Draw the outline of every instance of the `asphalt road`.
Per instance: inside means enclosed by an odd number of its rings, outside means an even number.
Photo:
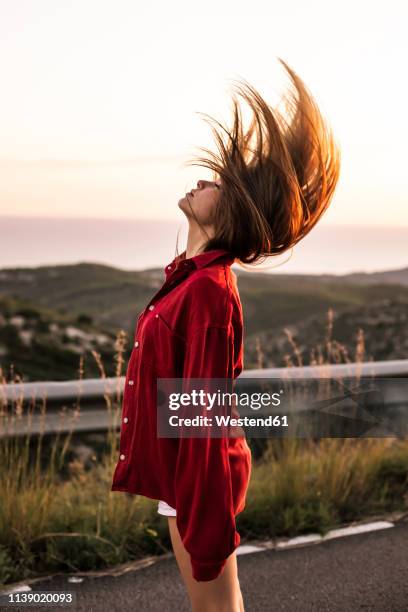
[[[246,612],[270,611],[281,612],[408,612],[408,522],[401,522],[388,529],[328,540],[321,543],[288,550],[270,550],[238,556],[239,576],[244,599]],[[188,612],[190,608],[174,557],[170,556],[142,569],[128,571],[119,576],[87,577],[79,584],[69,584],[66,577],[55,577],[32,585],[33,591],[54,590],[77,592],[77,606],[64,609],[74,609],[80,612]]]

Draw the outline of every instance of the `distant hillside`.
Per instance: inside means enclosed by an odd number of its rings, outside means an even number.
[[[263,367],[284,367],[290,362],[294,365],[308,365],[321,360],[333,362],[408,359],[408,298],[403,296],[379,299],[365,305],[339,312],[334,310],[331,319],[328,311],[324,317],[312,315],[280,330],[268,330],[253,334],[247,338],[245,345],[246,368]]]
[[[76,377],[78,355],[81,351],[90,358],[86,376],[95,371],[91,363],[90,346],[97,347],[99,343],[90,336],[105,335],[110,338],[110,348],[106,347],[106,358],[111,359],[114,336],[121,329],[131,336],[138,315],[164,281],[164,272],[162,268],[139,271],[126,271],[101,264],[81,263],[73,265],[44,266],[36,268],[9,268],[0,270],[0,310],[4,318],[0,322],[0,363],[3,367],[13,361],[29,379],[53,378],[57,380]],[[244,310],[246,367],[256,367],[258,358],[255,345],[261,341],[264,345],[269,365],[282,365],[283,355],[290,348],[283,330],[287,327],[296,331],[302,344],[309,347],[315,342],[324,338],[324,326],[328,309],[334,309],[337,331],[345,344],[352,345],[358,325],[366,327],[372,338],[377,337],[371,348],[375,359],[408,358],[408,350],[404,342],[405,337],[403,316],[408,304],[408,269],[370,274],[354,274],[346,276],[273,274],[245,271],[234,265]],[[83,334],[75,332],[80,348],[73,349],[72,341],[63,330],[67,327],[77,327]],[[380,316],[386,316],[391,307],[393,312],[385,329],[367,323],[372,320],[377,322]],[[24,309],[39,311],[30,318],[24,315]],[[381,345],[379,337],[388,338],[388,344]],[[29,348],[29,336],[34,344]],[[9,321],[16,316],[15,323]]]
[[[10,296],[22,299],[28,299],[40,306],[56,310],[60,313],[75,316],[82,313],[87,313],[99,324],[129,329],[136,319],[136,315],[144,306],[152,294],[161,284],[160,274],[156,272],[131,272],[104,265],[81,263],[76,265],[48,266],[33,268],[0,269],[0,295]]]
[[[408,266],[406,268],[369,273],[365,272],[358,272],[341,275],[331,274],[317,274],[313,275],[301,274],[285,274],[277,273],[274,277],[278,276],[285,280],[294,282],[299,281],[309,281],[323,283],[339,283],[367,285],[380,284],[398,284],[408,286]],[[237,274],[246,274],[248,273],[239,269]]]
[[[112,332],[94,325],[91,318],[85,314],[80,314],[75,318],[62,315],[55,311],[41,307],[29,301],[7,297],[0,297],[0,364],[3,379],[10,381],[18,378],[24,380],[66,380],[79,378],[80,357],[83,356],[82,378],[98,377],[102,374],[91,351],[95,351],[104,365],[106,375],[111,376],[115,374],[115,363],[114,358],[116,338]],[[126,356],[130,355],[127,347]]]
[[[400,284],[408,287],[408,267],[402,269],[378,272],[372,273],[358,272],[337,277],[329,275],[322,275],[318,278],[322,281],[339,278],[343,282],[359,284]]]
[[[36,304],[74,317],[82,313],[92,316],[95,323],[114,328],[131,329],[139,313],[164,281],[164,269],[151,269],[143,271],[126,271],[103,265],[88,263],[74,265],[48,266],[33,268],[0,269],[0,294],[29,300]],[[323,313],[331,306],[338,310],[370,303],[374,300],[396,295],[408,295],[408,285],[379,284],[366,281],[361,284],[347,281],[348,276],[313,276],[270,274],[244,271],[234,266],[239,280],[239,287],[246,317],[247,333],[251,333],[273,327],[290,324],[306,316]]]

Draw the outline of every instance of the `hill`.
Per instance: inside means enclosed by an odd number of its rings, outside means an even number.
[[[12,380],[64,380],[97,377],[101,375],[97,360],[93,353],[102,361],[106,370],[106,375],[111,376],[115,374],[115,363],[114,358],[116,337],[111,330],[107,330],[93,324],[91,317],[82,313],[76,317],[65,316],[56,311],[39,306],[27,300],[0,296],[0,366],[2,377],[8,382]]]
[[[77,377],[78,350],[87,355],[100,345],[91,336],[106,335],[110,340],[106,347],[106,359],[112,358],[114,337],[121,330],[132,336],[137,316],[164,281],[164,269],[156,268],[139,271],[127,271],[105,265],[90,263],[81,264],[0,269],[0,292],[3,320],[0,324],[0,364],[6,367],[13,361],[29,379]],[[284,329],[289,329],[304,347],[305,354],[312,345],[324,338],[327,313],[330,308],[334,310],[335,328],[344,344],[350,347],[355,340],[356,326],[360,326],[374,339],[370,347],[375,359],[406,358],[408,353],[405,338],[404,314],[407,310],[408,298],[408,269],[370,274],[337,275],[301,275],[248,272],[235,266],[244,313],[245,335],[245,368],[256,367],[259,361],[258,343],[265,344],[266,365],[283,365],[284,355],[291,347]],[[38,314],[13,326],[9,318],[22,316],[21,309],[36,310]],[[76,327],[80,332],[68,332],[75,335],[78,346],[74,350],[72,341],[61,328]],[[41,337],[41,346],[30,352],[24,338],[36,343]],[[387,326],[382,328],[370,322],[378,321],[389,313]],[[380,342],[380,335],[388,338],[386,345]],[[95,371],[89,362],[87,373]]]

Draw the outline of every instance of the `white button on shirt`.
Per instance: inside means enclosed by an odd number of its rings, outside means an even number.
[[[123,421],[125,422],[123,423],[128,423],[128,419],[129,421],[128,417],[124,417]]]
[[[120,455],[120,460],[124,460],[125,459],[125,455],[123,454]]]
[[[153,310],[154,309],[154,305],[150,305],[149,308],[149,310]]]
[[[134,381],[133,380],[129,380],[128,383],[129,385],[133,385],[134,383]]]
[[[134,345],[136,348],[139,346],[139,341],[136,341]]]

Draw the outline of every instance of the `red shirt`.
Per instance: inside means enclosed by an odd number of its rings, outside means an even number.
[[[244,509],[251,470],[251,452],[244,437],[198,438],[157,438],[157,378],[213,378],[234,379],[241,373],[243,365],[243,317],[235,274],[230,268],[235,259],[227,250],[217,249],[186,259],[185,251],[165,268],[165,282],[138,317],[134,339],[134,346],[128,364],[123,398],[119,456],[112,483],[111,491],[122,491],[164,501],[177,510],[176,522],[183,544],[190,555],[194,578],[199,581],[213,580],[220,574],[228,558],[240,543],[240,536],[236,529],[235,516]]]

